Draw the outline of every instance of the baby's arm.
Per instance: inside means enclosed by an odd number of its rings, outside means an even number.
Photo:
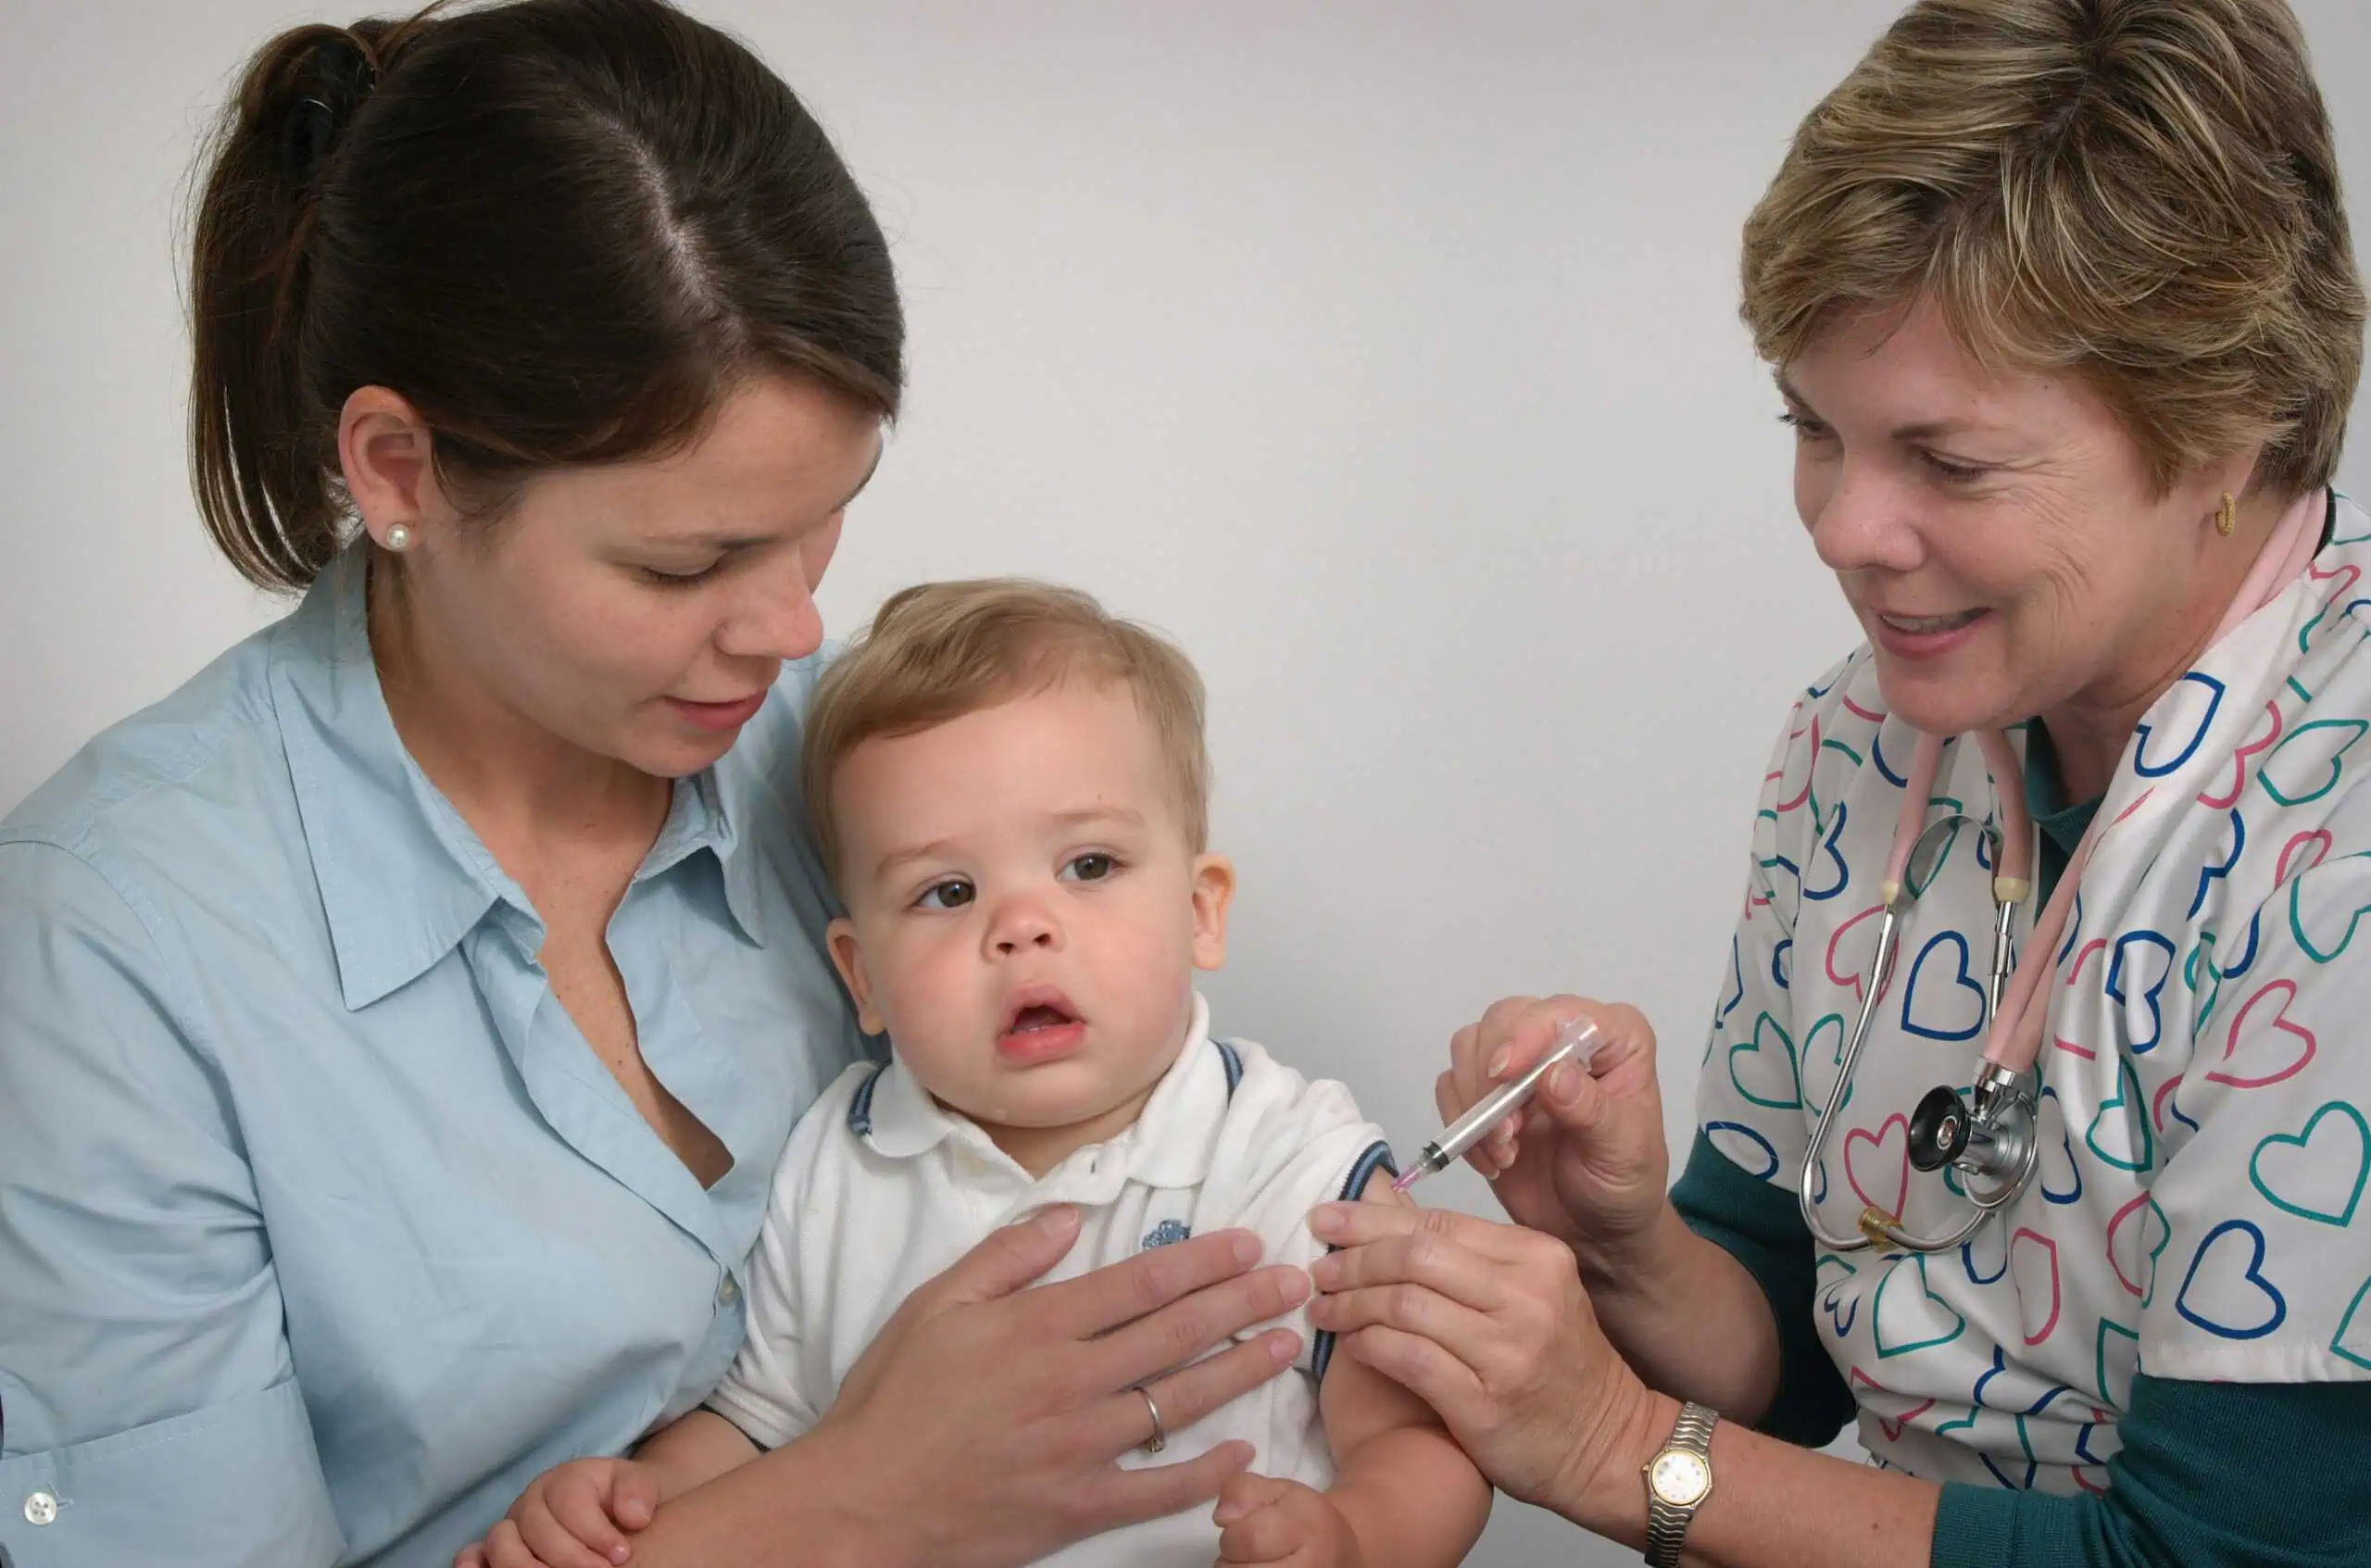
[[[630,1536],[649,1525],[659,1506],[743,1464],[759,1454],[757,1446],[721,1416],[697,1409],[652,1434],[630,1459],[589,1458],[568,1461],[538,1475],[484,1539],[458,1554],[455,1568],[608,1568],[631,1561]]]
[[[708,1409],[696,1409],[657,1431],[635,1450],[634,1460],[651,1471],[663,1504],[757,1458],[761,1450],[727,1419]]]
[[[1288,1563],[1293,1568],[1447,1568],[1462,1561],[1481,1533],[1490,1512],[1492,1489],[1426,1404],[1397,1384],[1339,1351],[1329,1360],[1320,1388],[1320,1408],[1336,1471],[1334,1486],[1323,1495],[1298,1484],[1246,1474],[1229,1481],[1220,1499],[1221,1564]],[[1377,1184],[1367,1196],[1369,1201],[1411,1203]]]
[[[1428,1405],[1402,1386],[1347,1355],[1333,1357],[1320,1389],[1321,1411],[1336,1458],[1336,1479],[1326,1496],[1350,1524],[1365,1568],[1441,1568],[1461,1562],[1482,1532],[1490,1512],[1493,1490]]]

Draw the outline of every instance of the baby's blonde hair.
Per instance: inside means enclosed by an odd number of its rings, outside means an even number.
[[[823,861],[839,877],[841,847],[831,784],[848,756],[867,739],[910,734],[1076,677],[1124,684],[1154,730],[1169,771],[1189,847],[1198,855],[1207,847],[1210,768],[1204,734],[1204,687],[1190,660],[1171,641],[1139,624],[1113,617],[1084,591],[1033,581],[1006,578],[926,583],[904,589],[883,603],[871,626],[834,660],[819,682],[807,716],[799,766],[805,798]]]

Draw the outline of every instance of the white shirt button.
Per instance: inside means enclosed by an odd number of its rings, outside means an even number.
[[[740,1294],[738,1286],[731,1274],[727,1273],[717,1287],[716,1299],[720,1306],[729,1308],[736,1301]]]
[[[23,1504],[23,1515],[28,1523],[35,1526],[45,1526],[54,1523],[57,1515],[58,1505],[55,1496],[46,1491],[37,1490],[27,1496]]]

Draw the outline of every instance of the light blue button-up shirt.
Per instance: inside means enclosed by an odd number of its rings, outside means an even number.
[[[287,619],[239,646],[165,702],[105,734],[0,825],[0,1558],[19,1568],[434,1565],[484,1531],[540,1470],[575,1456],[612,1452],[701,1399],[726,1369],[744,1333],[740,1288],[777,1157],[797,1115],[863,1048],[820,940],[831,909],[794,781],[798,720],[818,660],[788,666],[773,697],[716,769],[677,784],[671,814],[608,930],[650,1069],[732,1153],[730,1173],[706,1190],[637,1113],[557,1002],[535,959],[544,928],[524,896],[404,750],[392,726],[364,638],[362,559],[349,553]]]

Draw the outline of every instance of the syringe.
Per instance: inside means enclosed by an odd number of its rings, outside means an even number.
[[[1444,1130],[1437,1139],[1426,1145],[1411,1167],[1392,1183],[1393,1192],[1404,1192],[1421,1180],[1445,1170],[1524,1104],[1544,1076],[1562,1061],[1572,1060],[1585,1071],[1603,1041],[1594,1022],[1577,1017],[1563,1027],[1548,1051],[1526,1072],[1490,1093]]]

